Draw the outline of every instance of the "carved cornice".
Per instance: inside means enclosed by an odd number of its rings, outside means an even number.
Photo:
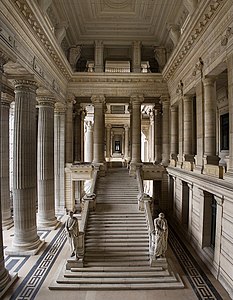
[[[57,51],[50,41],[43,27],[41,26],[39,21],[37,21],[37,18],[34,12],[31,8],[26,0],[15,0],[11,1],[13,2],[15,6],[22,16],[27,22],[28,24],[42,43],[50,56],[57,66],[58,68],[67,79],[70,80],[70,75],[67,69],[67,67],[64,63],[59,57],[57,53]],[[42,69],[37,71],[42,72]]]
[[[197,24],[195,22],[195,25],[191,31],[187,33],[186,38],[186,39],[181,47],[177,49],[176,53],[171,57],[170,61],[171,62],[166,65],[164,72],[163,72],[165,80],[168,80],[174,73],[178,67],[187,55],[190,49],[198,40],[201,36],[203,32],[207,27],[210,23],[214,16],[225,2],[225,0],[211,0],[207,7],[206,7],[199,20]],[[178,42],[181,43],[181,40]]]

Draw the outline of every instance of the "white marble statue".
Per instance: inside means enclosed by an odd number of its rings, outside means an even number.
[[[154,254],[155,258],[164,257],[165,257],[165,253],[167,249],[168,228],[167,221],[165,218],[165,215],[162,213],[160,213],[158,217],[159,218],[154,219],[155,237]]]
[[[73,216],[73,212],[71,210],[69,213],[69,216],[65,223],[65,229],[67,233],[68,240],[70,244],[71,253],[71,257],[75,256],[75,255],[77,256],[77,241],[79,234],[79,229],[78,220],[77,218]]]

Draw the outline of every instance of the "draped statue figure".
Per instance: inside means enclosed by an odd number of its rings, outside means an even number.
[[[73,216],[73,212],[71,210],[69,213],[69,216],[65,223],[65,228],[70,245],[71,253],[71,257],[75,256],[76,255],[77,257],[77,239],[79,235],[79,229],[78,220],[77,218]]]
[[[165,215],[162,213],[160,213],[158,217],[154,220],[155,236],[154,254],[155,258],[164,257],[165,257],[165,253],[167,249],[168,228],[167,221],[165,218]]]

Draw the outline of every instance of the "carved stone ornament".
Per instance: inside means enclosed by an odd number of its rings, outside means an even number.
[[[226,46],[228,43],[229,38],[233,33],[233,29],[230,27],[229,26],[226,30],[225,36],[224,34],[221,38],[221,44],[222,46]]]
[[[201,74],[203,69],[204,63],[201,57],[199,57],[199,60],[195,65],[192,75],[195,76],[196,76],[197,72],[197,71],[201,71]]]
[[[181,95],[182,97],[183,93],[183,83],[181,79],[178,84],[178,86],[176,92],[176,93]]]

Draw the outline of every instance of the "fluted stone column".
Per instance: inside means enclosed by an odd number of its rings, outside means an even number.
[[[215,78],[206,78],[203,80],[204,88],[204,158],[205,164],[207,164],[218,165],[219,159],[219,158],[216,154],[216,89],[215,82],[216,82]]]
[[[228,78],[228,91],[229,111],[229,160],[227,172],[226,176],[232,179],[233,175],[233,55],[232,55],[227,58]]]
[[[55,216],[55,206],[54,183],[54,111],[55,99],[50,97],[40,97],[37,99],[38,101],[39,114],[38,119],[38,132],[37,165],[37,178],[38,186],[37,184],[38,202],[38,213],[37,218],[38,227],[43,228],[53,228],[58,224],[57,220]]]
[[[178,131],[179,129],[178,136],[178,157],[177,166],[181,168],[183,164],[183,128],[184,124],[183,119],[183,97],[180,97],[178,107]]]
[[[168,97],[161,97],[162,103],[163,116],[162,117],[162,164],[166,166],[169,164],[169,154],[170,150],[169,137],[169,101]]]
[[[14,144],[13,148],[14,153],[13,158],[13,196],[14,220],[15,230],[11,250],[7,248],[7,253],[20,254],[36,254],[43,243],[40,240],[37,234],[36,217],[36,135],[36,92],[37,86],[34,81],[26,80],[14,80],[15,90],[15,107],[14,130]]]
[[[55,106],[54,117],[54,174],[55,196],[55,214],[65,214],[65,179],[64,175],[65,161],[65,124],[66,108],[64,104],[58,102]]]
[[[129,126],[127,125],[124,126],[125,132],[125,154],[124,156],[127,161],[129,158]]]
[[[106,127],[106,160],[109,161],[110,161],[110,152],[111,136],[111,124],[107,124]]]
[[[74,161],[77,162],[81,162],[81,118],[82,110],[79,103],[76,103],[74,106],[74,131],[73,129],[74,137]]]
[[[80,145],[81,153],[81,162],[85,161],[84,160],[84,132],[85,122],[84,120],[87,114],[86,110],[83,108],[82,107],[81,114],[81,126],[80,135],[80,139],[81,147]]]
[[[155,124],[154,109],[152,109],[150,113],[150,141],[151,141],[150,146],[151,150],[150,148],[150,161],[153,162],[155,161]]]
[[[84,157],[85,162],[92,162],[93,160],[93,125],[91,121],[87,121],[86,123],[86,127],[85,144],[85,159]]]
[[[188,95],[187,95],[183,97],[183,111],[184,113],[183,117],[184,125],[183,123],[184,129],[183,152],[184,160],[187,161],[193,162],[194,161],[194,157],[192,154],[192,109],[192,96]]]
[[[105,126],[105,97],[102,95],[93,95],[91,98],[92,102],[94,106],[94,134],[93,151],[94,149],[93,162],[95,164],[104,163],[105,161],[104,152]]]
[[[132,47],[132,52],[133,50],[132,57],[132,71],[138,73],[142,72],[141,71],[141,42],[139,41],[134,41]]]
[[[129,103],[128,109],[130,116],[130,121],[129,136],[129,161],[131,161],[132,157],[132,105],[133,104]]]
[[[103,62],[104,62],[103,58],[103,54],[104,46],[102,41],[97,40],[96,42],[95,40],[95,72],[102,72],[104,71],[104,67]]]
[[[69,95],[67,100],[66,119],[66,131],[65,129],[66,135],[65,134],[66,141],[65,139],[66,147],[66,152],[65,150],[66,156],[66,163],[73,163],[73,111],[74,97],[70,95]]]
[[[171,109],[171,140],[171,149],[170,158],[176,162],[177,161],[178,147],[178,107],[176,106],[172,106]]]
[[[11,279],[7,269],[5,268],[4,257],[3,246],[2,227],[2,213],[1,204],[0,207],[0,292],[4,290],[7,286],[9,283]],[[3,53],[0,52],[0,79],[2,79],[3,75],[3,67],[4,65],[7,61],[8,60]],[[0,96],[1,98],[2,87],[1,80],[0,83]],[[2,136],[0,136],[0,143],[2,143]],[[0,112],[1,110],[1,100],[0,102]],[[0,180],[0,188],[1,186],[2,180]],[[0,130],[0,135],[2,134],[2,130]],[[2,127],[2,125],[0,122],[0,127]],[[0,163],[1,165],[1,160]]]
[[[131,126],[132,130],[132,148],[131,163],[135,164],[140,163],[141,163],[141,105],[145,98],[141,95],[134,95],[136,96],[131,96],[132,114],[132,122]]]
[[[11,212],[10,201],[10,196],[9,173],[9,112],[10,104],[14,98],[8,94],[4,93],[1,93],[1,197],[2,219],[2,223],[3,229],[10,229],[13,225],[13,220]]]
[[[155,146],[154,151],[155,162],[157,163],[161,163],[162,159],[162,135],[161,137],[162,131],[162,125],[161,127],[162,121],[161,114],[160,110],[155,110],[154,117],[155,119],[154,124],[155,122]]]

